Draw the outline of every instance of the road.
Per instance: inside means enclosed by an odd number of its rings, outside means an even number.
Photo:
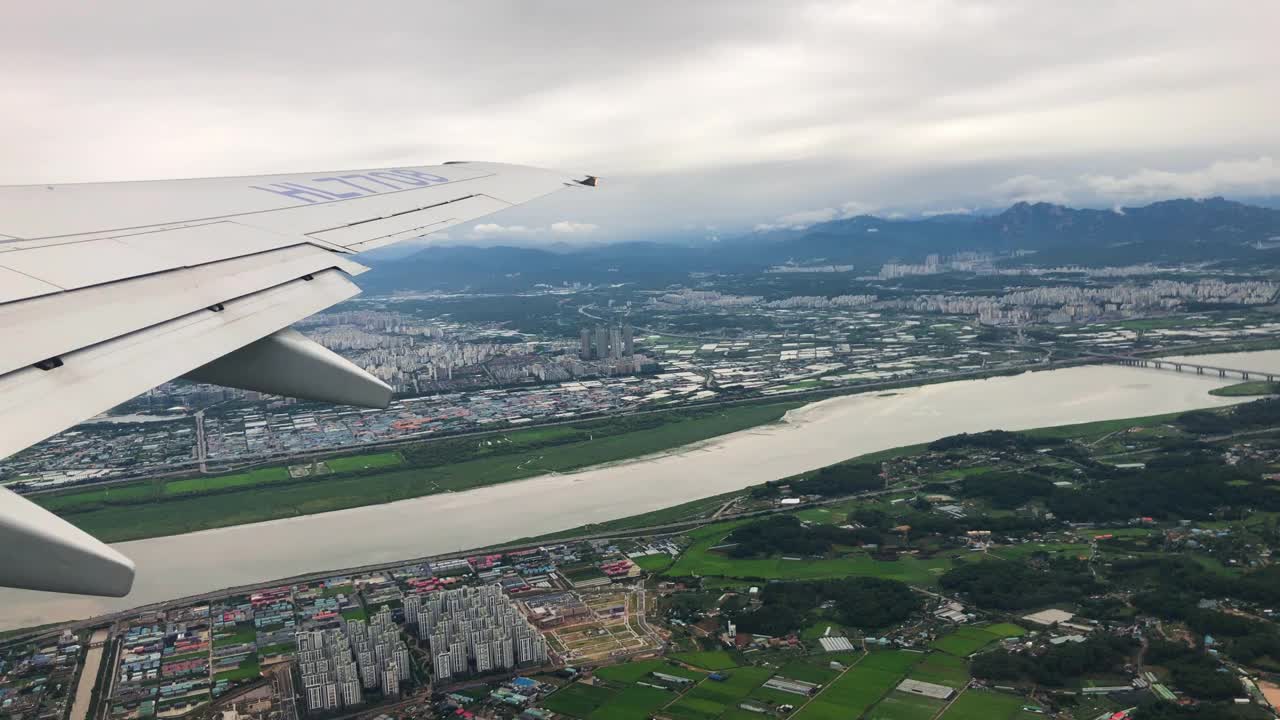
[[[637,606],[635,615],[638,627],[646,635],[660,648],[664,646],[665,642],[659,633],[647,624],[647,595],[642,583],[633,592]]]
[[[89,641],[89,647],[84,667],[79,680],[70,714],[68,720],[89,720],[88,716],[93,692],[99,675],[103,656],[110,632],[105,628],[95,630]]]
[[[299,715],[297,708],[297,697],[294,689],[291,663],[282,663],[271,671],[273,690],[275,694],[276,705],[281,709],[281,720],[299,720]]]
[[[207,465],[207,447],[204,426],[204,415],[205,411],[201,409],[194,414],[196,429],[196,448],[198,466],[201,473],[207,474],[209,471]]]

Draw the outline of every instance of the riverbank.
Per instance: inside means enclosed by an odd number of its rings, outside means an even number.
[[[785,421],[725,435],[684,450],[569,474],[557,474],[386,504],[118,544],[117,548],[138,562],[138,577],[133,594],[124,599],[86,598],[0,589],[0,627],[19,627],[93,615],[182,596],[341,567],[354,567],[483,547],[660,510],[833,464],[856,456],[929,441],[946,435],[1000,428],[1014,430],[1152,415],[1231,404],[1241,399],[1210,397],[1208,390],[1229,383],[1213,378],[1114,366],[1092,366],[903,389],[896,392],[836,397],[789,412]]]
[[[331,458],[319,463],[268,467],[231,475],[144,480],[126,484],[85,488],[38,496],[31,499],[105,542],[123,542],[379,504],[503,483],[550,473],[564,473],[660,453],[779,420],[803,403],[796,401],[777,401],[721,408],[706,408],[645,417],[584,422],[579,425],[517,430],[481,439],[463,439],[391,452]]]

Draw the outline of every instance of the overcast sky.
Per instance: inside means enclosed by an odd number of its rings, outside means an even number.
[[[677,233],[726,234],[771,227],[794,227],[860,212],[934,212],[1000,206],[1026,198],[1095,205],[1136,204],[1164,197],[1280,194],[1280,4],[1270,0],[1113,2],[904,0],[900,2],[696,1],[326,2],[322,0],[190,3],[159,0],[97,2],[7,2],[0,11],[0,183],[16,183],[202,176],[421,164],[463,159],[519,162],[590,172],[605,178],[598,193],[565,193],[451,232],[455,241],[544,238],[589,242]]]

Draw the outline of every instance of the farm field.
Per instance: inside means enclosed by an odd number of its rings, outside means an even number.
[[[962,658],[942,652],[933,652],[928,655],[908,673],[908,677],[912,679],[960,689],[966,685],[970,677],[966,661]]]
[[[1023,698],[994,691],[974,689],[963,693],[948,709],[939,720],[1009,720],[1020,713],[1024,702]]]
[[[1084,544],[1056,543],[1024,543],[1020,544],[996,547],[990,550],[990,554],[1006,560],[1018,560],[1037,553],[1045,553],[1053,557],[1075,558],[1089,555],[1090,547]]]
[[[921,559],[911,556],[903,556],[891,561],[875,560],[864,552],[856,551],[840,557],[817,559],[785,560],[780,557],[770,558],[735,558],[710,550],[737,526],[734,522],[702,528],[701,538],[691,545],[664,574],[673,577],[702,576],[802,580],[857,576],[886,578],[923,586],[935,586],[938,577],[952,567],[952,562],[945,558]]]
[[[708,651],[677,653],[670,657],[696,667],[708,670],[721,670],[736,667],[740,664],[727,652],[719,650]]]
[[[985,631],[995,634],[1002,638],[1020,637],[1027,633],[1026,629],[1019,625],[1005,622],[1007,623],[998,623],[982,626]]]
[[[610,701],[614,697],[615,692],[606,688],[588,685],[581,683],[574,683],[559,690],[548,697],[541,703],[542,707],[558,713],[581,719],[590,717],[595,710]]]
[[[990,644],[1002,638],[1001,635],[976,627],[966,626],[957,629],[951,633],[939,638],[931,643],[932,648],[959,657],[967,657]]]
[[[945,705],[945,701],[908,694],[894,690],[878,704],[863,716],[867,720],[932,720]]]
[[[763,684],[773,673],[768,669],[756,667],[741,667],[726,672],[727,678],[722,681],[704,680],[686,693],[677,701],[664,710],[664,714],[678,720],[709,720],[720,717],[727,711],[737,706],[740,702]]]
[[[595,676],[611,682],[626,683],[635,683],[643,680],[651,675],[655,671],[674,676],[684,677],[693,680],[700,680],[705,674],[678,665],[674,665],[662,659],[650,659],[603,667],[595,672]]]
[[[798,720],[843,720],[850,717],[859,717],[878,703],[899,683],[909,669],[924,658],[924,654],[900,651],[872,652],[861,658],[850,668],[827,686],[794,716]]]
[[[624,689],[611,696],[606,702],[598,707],[587,716],[591,720],[647,720],[653,713],[673,700],[677,695],[673,692],[642,686],[633,686]]]

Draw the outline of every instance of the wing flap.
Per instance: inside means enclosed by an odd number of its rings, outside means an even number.
[[[0,303],[4,303],[58,292],[62,289],[48,283],[4,267],[0,267]]]
[[[328,270],[314,275],[312,281],[297,280],[226,303],[222,311],[201,310],[139,331],[60,356],[60,365],[47,370],[28,366],[0,377],[0,457],[8,456],[51,435],[274,332],[360,292],[341,270]]]
[[[221,221],[207,224],[164,231],[139,233],[118,238],[120,242],[149,255],[166,259],[175,267],[189,267],[263,252],[297,244],[304,239],[297,236],[271,232],[230,221]]]
[[[331,268],[338,268],[354,276],[366,268],[332,252],[303,244],[249,256],[0,305],[0,337],[22,337],[22,342],[0,344],[0,375],[51,358],[156,325],[163,322]]]
[[[133,277],[171,269],[175,266],[173,262],[131,247],[117,240],[103,239],[18,250],[7,253],[0,259],[0,266],[40,280],[65,290],[74,289],[128,277]]]
[[[195,226],[163,230],[116,237],[22,248],[0,255],[0,267],[20,273],[65,290],[71,290],[263,252],[306,242],[306,238],[286,235],[225,221]]]
[[[320,232],[309,233],[309,237],[349,248],[371,249],[377,240],[396,238],[407,232],[413,232],[414,236],[420,236],[472,217],[479,217],[510,207],[507,203],[482,195],[463,197],[440,204],[402,212]]]

